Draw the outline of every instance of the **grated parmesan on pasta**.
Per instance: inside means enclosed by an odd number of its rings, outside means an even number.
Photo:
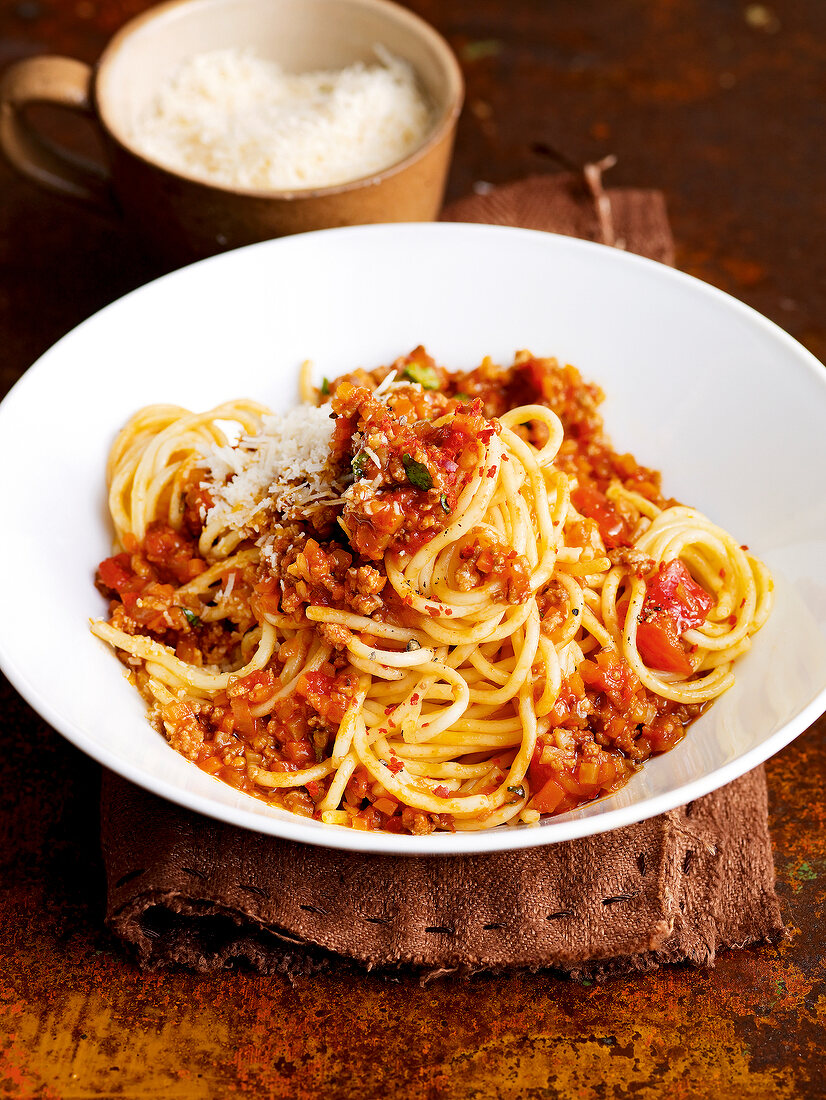
[[[248,50],[224,49],[193,56],[166,77],[146,110],[136,120],[131,137],[146,155],[165,165],[217,183],[262,190],[311,188],[340,184],[382,170],[404,158],[422,141],[431,122],[431,112],[409,65],[378,46],[374,48],[380,64],[368,66],[360,62],[338,71],[291,74]]]
[[[291,510],[334,497],[334,487],[325,472],[334,427],[329,408],[300,405],[284,415],[274,414],[263,418],[261,431],[253,435],[242,436],[236,445],[212,448],[204,457],[215,484],[210,483],[210,492],[214,503],[207,516],[208,523],[221,519],[238,528],[258,530],[262,512],[277,512],[287,517]]]

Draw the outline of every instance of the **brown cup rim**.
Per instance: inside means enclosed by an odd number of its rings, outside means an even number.
[[[448,79],[448,95],[434,126],[423,142],[402,159],[378,172],[326,187],[269,190],[231,186],[170,167],[148,156],[113,126],[99,94],[100,83],[126,39],[141,26],[178,7],[212,3],[217,0],[166,0],[131,19],[113,35],[93,68],[91,96],[98,119],[109,138],[132,156],[146,165],[175,179],[184,180],[191,184],[242,198],[265,200],[283,200],[318,199],[376,186],[422,159],[454,129],[464,102],[464,79],[457,59],[445,38],[423,18],[391,0],[347,0],[348,5],[390,12],[413,32],[430,43],[443,66]]]

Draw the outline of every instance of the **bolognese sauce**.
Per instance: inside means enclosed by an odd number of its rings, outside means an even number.
[[[604,396],[573,367],[521,352],[507,368],[486,359],[473,371],[447,371],[420,346],[388,367],[357,371],[324,385],[317,399],[333,421],[323,490],[309,505],[264,516],[266,500],[244,530],[222,534],[233,557],[221,561],[208,520],[232,473],[219,480],[197,456],[176,473],[178,489],[139,537],[128,532],[118,552],[100,563],[95,583],[109,601],[109,634],[172,746],[210,775],[294,813],[362,829],[419,834],[463,827],[461,797],[474,798],[482,824],[508,820],[508,805],[517,806],[521,822],[561,814],[619,789],[650,756],[673,748],[709,702],[700,692],[667,691],[672,680],[702,681],[696,637],[724,596],[678,558],[661,561],[648,535],[657,517],[682,508],[662,494],[660,474],[611,449],[598,408]],[[202,672],[213,688],[180,690],[172,673],[161,689],[152,650]],[[545,520],[528,497],[507,509],[510,490],[542,477],[553,506]],[[538,552],[517,521],[533,525],[545,540],[555,539],[557,567],[545,571]],[[338,758],[343,729],[361,708],[370,717],[369,730]],[[558,422],[531,409],[552,411],[563,431],[551,464],[539,464]],[[446,705],[458,715],[434,741],[421,732],[441,720]],[[264,667],[254,666],[266,635],[275,637]],[[425,792],[418,805],[406,803],[401,783]],[[410,576],[409,569],[434,545],[440,551]],[[421,659],[421,689],[410,677],[420,652],[434,655]],[[450,620],[481,622],[461,636]],[[471,523],[473,500],[493,501]],[[520,641],[510,643],[500,623],[511,621]],[[454,697],[472,700],[463,718]],[[523,668],[530,636],[534,658]]]

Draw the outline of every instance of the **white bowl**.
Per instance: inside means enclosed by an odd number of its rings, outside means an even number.
[[[56,729],[102,764],[165,798],[236,825],[309,843],[366,851],[407,854],[481,852],[555,842],[624,826],[696,798],[754,768],[808,726],[826,706],[826,371],[783,331],[736,300],[681,273],[617,250],[549,234],[493,227],[440,224],[356,227],[262,243],[199,263],[145,286],[105,309],[67,335],[29,370],[0,406],[0,484],[4,536],[0,542],[0,663],[16,688]],[[569,361],[604,388],[606,424],[618,448],[663,471],[666,492],[704,511],[765,560],[776,578],[776,606],[752,650],[736,665],[737,681],[672,751],[650,761],[623,790],[603,801],[535,826],[419,837],[362,832],[328,826],[276,810],[209,777],[172,750],[146,722],[144,706],[111,651],[88,632],[88,620],[104,613],[104,603],[93,587],[95,565],[111,551],[104,492],[104,464],[114,434],[137,407],[159,401],[202,410],[234,396],[250,396],[285,410],[297,401],[297,367],[310,357],[319,376],[388,362],[421,342],[447,367],[473,367],[486,353],[505,361],[520,347]]]

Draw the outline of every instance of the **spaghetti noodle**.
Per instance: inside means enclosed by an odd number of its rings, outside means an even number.
[[[305,396],[320,405],[281,419],[251,401],[230,402],[200,415],[171,405],[143,408],[124,428],[112,448],[107,473],[117,552],[101,563],[96,584],[110,599],[109,618],[91,629],[118,652],[171,745],[210,774],[295,813],[354,828],[414,832],[480,829],[558,814],[619,788],[648,756],[676,745],[692,720],[733,682],[732,665],[770,614],[772,583],[765,566],[708,518],[661,495],[659,475],[610,449],[597,408],[602,395],[572,368],[522,352],[508,369],[486,360],[473,371],[448,373],[419,347],[389,368],[351,374],[314,392],[304,378]]]

